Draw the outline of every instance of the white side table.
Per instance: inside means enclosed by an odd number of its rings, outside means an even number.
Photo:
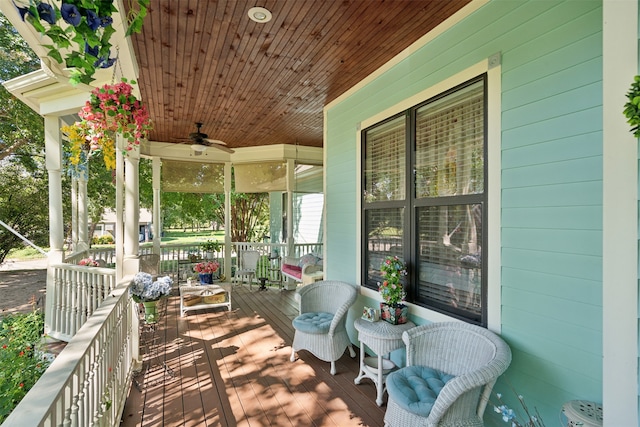
[[[231,311],[231,285],[227,283],[219,283],[221,284],[201,285],[190,286],[188,285],[183,285],[179,286],[180,294],[180,308],[181,316],[184,317],[187,311],[203,309],[207,308],[225,306]],[[225,294],[223,299],[222,297],[220,302],[216,302],[208,303],[203,301],[193,305],[185,305],[184,298],[188,295],[202,295],[203,291],[208,291],[209,295]]]
[[[385,381],[387,374],[393,370],[396,366],[388,357],[389,352],[405,347],[402,338],[403,332],[416,326],[413,322],[408,321],[406,324],[394,325],[382,320],[375,322],[370,322],[360,318],[357,318],[354,323],[354,327],[358,331],[360,344],[360,370],[358,375],[353,382],[358,385],[363,378],[368,378],[372,380],[376,386],[377,391],[376,402],[381,407],[383,394],[386,389]],[[364,345],[377,354],[377,358],[365,358]]]

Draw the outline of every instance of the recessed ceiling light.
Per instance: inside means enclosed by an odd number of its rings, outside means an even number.
[[[268,22],[272,19],[272,15],[270,11],[265,8],[261,7],[253,7],[249,9],[248,14],[249,18],[255,22],[260,23],[264,23]]]

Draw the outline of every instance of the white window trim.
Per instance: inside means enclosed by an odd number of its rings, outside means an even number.
[[[489,166],[487,174],[487,187],[488,223],[486,229],[488,235],[487,294],[487,324],[489,329],[497,333],[501,333],[501,227],[500,223],[501,201],[501,97],[501,65],[492,63],[487,59],[367,119],[361,122],[356,132],[357,154],[362,152],[361,130],[408,109],[484,73],[487,73],[487,161]],[[456,319],[445,314],[409,303],[410,314],[417,316],[431,322],[451,321]],[[361,226],[362,222],[362,198],[358,197],[356,209],[358,227],[356,237],[358,241],[356,257],[357,265],[362,265],[363,259],[361,240],[362,236]],[[362,156],[358,155],[356,166],[357,195],[362,195]],[[363,296],[374,299],[380,299],[377,291],[361,286],[359,291]],[[356,283],[362,283],[362,268],[357,268]]]

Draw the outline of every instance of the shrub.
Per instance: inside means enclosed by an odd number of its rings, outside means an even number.
[[[17,314],[9,315],[0,320],[0,425],[34,385],[47,368],[49,363],[40,350],[41,340],[44,330],[44,315],[38,310],[26,314]]]
[[[112,235],[108,234],[92,238],[92,244],[97,244],[101,245],[106,244],[114,244],[114,239]]]

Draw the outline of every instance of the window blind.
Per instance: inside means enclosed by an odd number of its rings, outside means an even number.
[[[170,160],[162,160],[161,179],[162,190],[166,192],[205,193],[209,194],[214,193],[224,193],[224,164],[187,162]]]
[[[419,108],[416,113],[416,167],[416,198],[483,193],[484,189],[484,94],[482,81]]]
[[[402,116],[365,131],[364,189],[364,202],[369,202],[405,199],[405,161],[406,155],[405,118]]]

